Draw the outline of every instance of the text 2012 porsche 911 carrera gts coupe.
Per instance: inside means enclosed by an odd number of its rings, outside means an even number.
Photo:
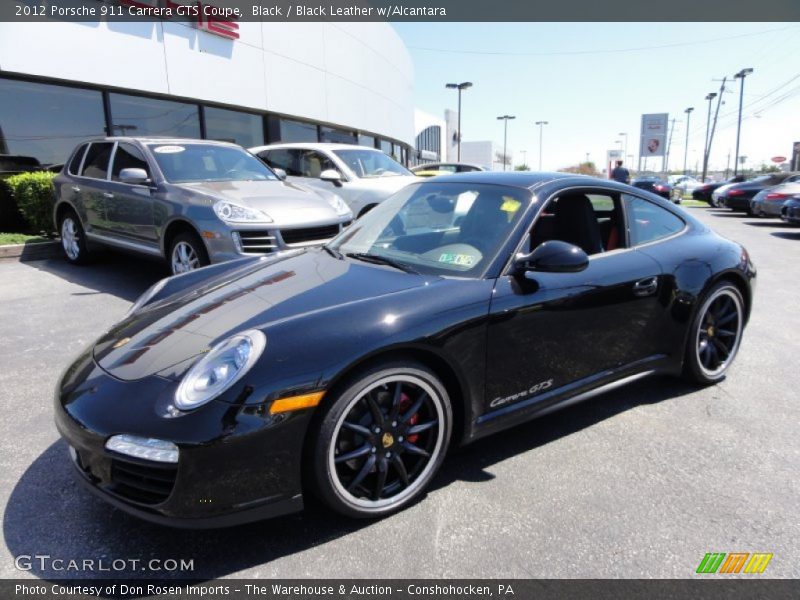
[[[219,264],[158,282],[135,303],[130,312],[66,370],[55,392],[56,422],[83,482],[109,502],[144,519],[184,527],[223,526],[300,510],[304,494],[313,492],[336,511],[356,517],[376,517],[407,506],[423,493],[453,445],[467,443],[624,382],[653,373],[682,374],[698,384],[713,384],[724,377],[736,355],[750,311],[755,270],[744,248],[714,233],[685,212],[654,195],[621,184],[563,174],[481,172],[446,176],[410,185],[389,198],[322,248],[295,250]]]

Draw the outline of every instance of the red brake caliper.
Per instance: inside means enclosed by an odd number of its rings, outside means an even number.
[[[401,413],[407,409],[411,404],[411,399],[405,393],[401,393],[400,408]],[[414,425],[418,422],[419,418],[419,414],[415,413],[409,420],[409,425]],[[408,436],[407,440],[412,444],[417,442],[419,434],[415,434]]]

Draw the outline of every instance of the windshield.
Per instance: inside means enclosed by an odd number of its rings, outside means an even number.
[[[277,180],[275,174],[259,160],[241,148],[230,146],[220,146],[208,144],[188,143],[189,144],[150,144],[149,146],[158,165],[167,181],[175,183],[214,181]]]
[[[404,167],[381,151],[364,149],[344,149],[332,151],[334,154],[345,163],[356,176],[360,178],[370,178],[396,176],[409,176],[414,175]]]
[[[373,209],[328,244],[329,249],[357,259],[378,259],[404,267],[408,270],[428,274],[478,276],[484,270],[506,240],[530,201],[528,190],[486,184],[426,182],[407,186]]]

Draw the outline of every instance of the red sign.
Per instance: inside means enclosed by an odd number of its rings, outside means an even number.
[[[199,0],[183,3],[173,0],[119,0],[121,5],[129,7],[129,13],[134,16],[149,16],[168,19],[177,18],[184,20],[191,18],[198,28],[229,39],[238,39],[240,35],[238,31],[237,15],[232,14],[232,9],[223,9],[210,4],[203,3]]]
[[[776,156],[771,158],[771,161],[777,164],[780,164],[786,162],[787,158],[783,156]]]

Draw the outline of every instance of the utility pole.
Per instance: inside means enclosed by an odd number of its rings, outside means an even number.
[[[730,160],[731,154],[729,149],[727,156],[725,174],[725,179],[727,179],[729,175],[730,165]]]
[[[727,76],[725,76],[722,81],[718,98],[717,99],[717,106],[715,112],[713,124],[708,138],[705,161],[706,169],[710,158],[710,154],[720,109],[722,102],[723,94],[727,91],[725,85],[727,80]],[[707,173],[704,168],[704,178]],[[727,177],[727,170],[726,172],[726,179]]]
[[[537,121],[536,123],[539,127],[539,171],[542,172],[542,144],[543,130],[543,126],[550,123],[547,121]]]
[[[457,125],[458,129],[457,136],[457,162],[460,162],[461,129],[461,94],[463,90],[470,88],[473,84],[470,82],[464,82],[460,83],[450,83],[446,84],[446,88],[451,89],[458,89],[458,118]]]
[[[669,169],[669,159],[671,147],[672,139],[674,131],[675,124],[678,120],[674,117],[671,122],[668,140],[665,156],[665,167],[664,171],[668,173]]]
[[[503,170],[505,171],[508,160],[507,157],[507,133],[508,121],[517,118],[514,116],[506,115],[496,117],[499,120],[504,120],[504,134],[503,157]]]
[[[735,157],[734,164],[734,176],[738,174],[739,151],[740,145],[740,138],[742,115],[744,83],[746,76],[753,73],[753,68],[744,68],[737,73],[734,77],[740,80],[740,98],[738,116]]]
[[[690,117],[691,113],[694,109],[693,107],[689,107],[684,111],[687,115],[686,135],[685,150],[684,162],[683,169],[683,174],[686,175],[687,173],[688,143],[689,133]]]
[[[706,131],[705,143],[704,147],[703,168],[701,179],[701,182],[704,182],[707,174],[710,146],[709,140],[710,138],[710,129],[711,107],[712,101],[718,94],[711,92],[705,98],[708,102],[707,126]]]

